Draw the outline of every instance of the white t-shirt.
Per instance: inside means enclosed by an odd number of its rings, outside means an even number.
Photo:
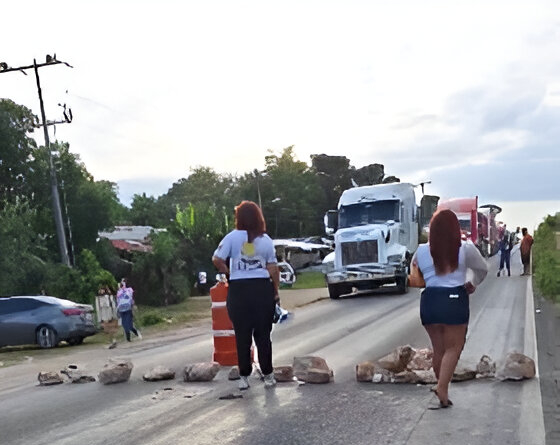
[[[455,271],[442,275],[436,275],[433,260],[431,256],[429,244],[423,244],[419,246],[411,261],[416,262],[423,275],[426,287],[455,287],[465,285],[466,279],[467,269],[471,269],[474,273],[472,284],[477,287],[485,278],[488,270],[486,261],[473,243],[468,242],[462,242],[459,250],[458,267]]]
[[[271,278],[265,265],[277,262],[274,246],[270,237],[266,233],[254,239],[252,243],[248,243],[248,233],[244,230],[234,230],[223,238],[218,247],[214,252],[214,256],[225,260],[230,257],[230,280],[261,278]]]

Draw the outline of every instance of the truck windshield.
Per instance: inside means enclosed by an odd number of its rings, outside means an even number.
[[[391,220],[396,222],[400,221],[400,200],[383,200],[381,201],[364,202],[343,206],[339,210],[339,227],[343,228],[378,223],[382,223]]]

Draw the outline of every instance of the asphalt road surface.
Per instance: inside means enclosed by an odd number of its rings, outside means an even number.
[[[397,346],[407,344],[417,347],[430,346],[418,317],[419,289],[412,289],[405,296],[388,291],[346,297],[336,301],[324,299],[297,309],[288,321],[275,327],[273,333],[274,365],[291,364],[295,355],[318,355],[325,358],[335,375],[334,383],[322,385],[283,383],[266,390],[258,377],[251,377],[251,389],[240,393],[235,383],[227,380],[229,368],[224,367],[212,383],[182,383],[182,370],[187,363],[212,360],[212,341],[209,323],[172,334],[121,345],[111,351],[101,346],[69,348],[47,357],[0,369],[0,444],[20,445],[89,444],[117,445],[142,444],[244,444],[248,445],[315,444],[499,444],[544,445],[541,395],[537,379],[522,382],[474,381],[452,384],[450,395],[455,405],[450,409],[434,411],[426,410],[432,395],[424,385],[358,383],[355,379],[355,365],[361,361],[378,359]],[[475,364],[484,353],[497,361],[513,350],[536,356],[531,288],[526,276],[498,277],[491,273],[471,298],[471,320],[468,339],[462,358],[464,363]],[[134,365],[130,382],[105,386],[97,382],[79,385],[66,384],[49,387],[37,387],[36,376],[39,370],[61,370],[69,363],[80,363],[96,375],[110,356],[130,357]],[[176,380],[158,383],[142,382],[142,374],[157,364],[177,370]],[[218,398],[229,394],[242,394],[243,398],[222,401]],[[317,298],[326,296],[326,289],[317,289]],[[491,259],[491,270],[496,270],[495,259]]]

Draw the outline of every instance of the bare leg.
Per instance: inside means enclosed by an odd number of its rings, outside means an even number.
[[[424,326],[430,338],[432,345],[433,352],[432,365],[437,379],[439,380],[440,371],[442,359],[444,354],[444,340],[443,335],[444,331],[443,326],[445,325],[437,324],[430,324]]]
[[[468,325],[465,324],[461,325],[443,325],[444,354],[441,362],[440,373],[438,380],[437,393],[439,398],[442,403],[447,404],[448,400],[448,394],[449,384],[453,376],[454,371],[458,361],[464,345],[467,326]]]

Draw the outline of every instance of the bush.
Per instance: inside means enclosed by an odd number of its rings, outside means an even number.
[[[145,327],[147,326],[151,326],[159,324],[165,321],[163,317],[159,314],[155,312],[149,312],[145,314],[143,314],[140,318],[140,324]]]
[[[539,225],[538,229],[535,233],[533,249],[533,265],[535,272],[535,283],[544,295],[556,301],[560,301],[560,251],[556,250],[555,232],[560,230],[560,213],[555,216],[547,216],[544,221]]]

